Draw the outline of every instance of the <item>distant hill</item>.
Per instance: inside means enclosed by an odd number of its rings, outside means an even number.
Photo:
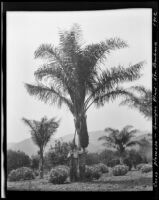
[[[22,151],[29,155],[29,156],[37,154],[38,148],[33,142],[31,138],[29,138],[17,143],[8,143],[7,145],[7,149],[18,150]],[[105,133],[104,131],[94,131],[89,133],[89,145],[87,149],[90,152],[100,152],[105,148],[107,148],[102,145],[102,141],[98,141],[98,138],[106,134]],[[144,132],[141,132],[138,136],[134,138],[135,140],[138,139],[144,138],[144,137],[150,140],[152,139],[152,135]],[[69,134],[62,137],[60,138],[65,142],[67,142],[72,141],[73,137],[73,134]],[[46,150],[47,152],[51,145],[54,146],[54,142],[55,138],[53,136],[51,140],[46,147]],[[57,138],[55,139],[60,139],[58,138]]]

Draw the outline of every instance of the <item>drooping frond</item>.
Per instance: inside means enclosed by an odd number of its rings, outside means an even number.
[[[119,104],[122,105],[126,105],[130,107],[131,108],[135,108],[139,110],[146,118],[151,119],[152,117],[152,91],[147,89],[142,86],[133,86],[128,89],[129,91],[129,95],[125,96],[125,99]],[[139,93],[138,95],[134,93]]]
[[[119,97],[127,96],[129,93],[126,89],[117,87],[118,88],[113,88],[115,89],[107,92],[107,93],[99,95],[94,98],[94,102],[97,107],[103,106],[105,102],[113,101],[114,100]]]
[[[63,96],[62,95],[59,89],[58,91],[58,88],[54,89],[53,86],[48,87],[42,84],[34,85],[29,84],[25,84],[25,86],[29,94],[36,97],[40,100],[44,102],[55,103],[57,103],[58,106],[61,107],[62,103],[68,104],[67,105],[70,109],[72,112],[73,108],[72,104],[70,100]]]
[[[86,103],[86,107],[87,105],[91,99],[96,99],[96,98],[101,100],[102,106],[104,102],[103,101],[107,95],[106,94],[108,93],[114,95],[113,89],[114,90],[120,84],[124,82],[130,82],[139,79],[141,75],[139,74],[140,70],[144,63],[145,62],[141,62],[127,68],[124,68],[120,66],[116,68],[116,67],[109,69],[111,70],[106,70],[102,72],[98,77],[96,74],[97,81],[94,81],[93,87],[89,89],[91,90],[91,92],[90,96],[88,98],[85,103]],[[120,95],[122,95],[122,92],[120,92]],[[126,94],[124,91],[124,95]],[[100,101],[98,101],[98,103],[100,102]]]
[[[34,131],[32,132],[36,132],[36,128],[35,123],[31,120],[25,119],[27,118],[22,118],[22,121]]]

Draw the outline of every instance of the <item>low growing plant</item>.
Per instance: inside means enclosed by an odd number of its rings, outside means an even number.
[[[69,175],[69,168],[66,166],[61,165],[56,167],[52,169],[51,170],[49,176],[49,182],[53,183],[54,184],[63,184],[65,182]]]
[[[152,171],[152,165],[148,164],[146,164],[142,166],[140,170],[141,170],[142,173],[147,173],[151,171]]]
[[[99,179],[102,173],[100,172],[102,171],[98,170],[100,169],[95,166],[86,166],[85,173],[85,178],[88,180]]]
[[[35,178],[35,175],[33,171],[31,171],[33,170],[27,167],[22,167],[15,170],[13,170],[9,173],[8,180],[10,181],[14,181],[27,180],[31,180]]]
[[[102,173],[108,173],[109,172],[108,168],[105,164],[101,163],[97,164],[93,166],[95,167]]]
[[[127,174],[128,170],[128,166],[124,165],[116,165],[113,169],[112,171],[114,176],[122,176],[126,174]]]

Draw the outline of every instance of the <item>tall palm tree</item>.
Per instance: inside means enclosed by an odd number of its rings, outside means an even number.
[[[140,69],[144,63],[141,62],[126,68],[120,66],[109,69],[107,68],[103,70],[100,63],[104,63],[109,53],[114,50],[128,47],[127,43],[118,38],[113,38],[93,44],[83,45],[81,39],[81,28],[76,24],[68,31],[63,31],[59,32],[60,39],[59,46],[55,47],[50,44],[42,44],[35,52],[35,58],[45,59],[46,63],[33,73],[35,74],[36,84],[25,84],[27,90],[29,94],[36,97],[46,103],[57,104],[60,108],[63,103],[68,107],[74,118],[75,128],[75,136],[77,132],[78,140],[78,147],[84,152],[89,143],[86,119],[86,114],[91,105],[94,104],[98,106],[104,105],[104,103],[114,99],[119,96],[126,95],[128,92],[122,87],[118,85],[122,83],[140,79]]]
[[[136,144],[136,141],[132,141],[132,139],[134,136],[138,131],[137,129],[133,129],[132,130],[133,126],[127,125],[120,131],[118,129],[108,128],[105,129],[105,132],[108,133],[108,136],[103,136],[98,139],[106,141],[102,144],[108,147],[111,147],[117,150],[119,154],[120,160],[121,165],[123,163],[123,159],[125,155],[126,151],[126,148]]]
[[[40,177],[43,178],[43,174],[44,158],[44,151],[47,144],[50,141],[51,137],[53,134],[57,129],[59,125],[59,121],[56,121],[55,118],[52,118],[48,120],[47,117],[43,117],[40,121],[32,120],[31,120],[24,118],[22,119],[25,124],[30,127],[32,139],[33,141],[39,148],[40,161],[41,161],[39,167]]]
[[[143,114],[147,119],[152,119],[152,91],[142,86],[134,86],[129,89],[130,92],[120,104],[121,105],[126,105],[130,107],[130,108],[134,108],[138,110],[139,110],[139,112]]]

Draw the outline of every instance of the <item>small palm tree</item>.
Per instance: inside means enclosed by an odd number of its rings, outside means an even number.
[[[130,88],[130,92],[120,104],[121,105],[127,105],[131,108],[135,108],[147,118],[150,119],[152,119],[152,91],[147,89],[142,86],[135,86]],[[137,93],[141,95],[139,96],[138,96],[134,93]]]
[[[35,58],[41,58],[46,60],[45,64],[34,73],[36,82],[35,84],[25,84],[27,90],[29,94],[36,97],[45,103],[56,104],[60,107],[64,104],[68,107],[74,118],[75,128],[75,136],[77,132],[78,140],[78,147],[84,151],[89,143],[89,138],[87,128],[86,115],[88,110],[92,104],[99,106],[103,105],[110,100],[113,100],[119,96],[126,95],[128,92],[124,88],[119,85],[125,82],[130,82],[140,78],[140,70],[144,62],[141,62],[126,68],[120,66],[109,69],[107,68],[103,70],[100,66],[106,59],[109,53],[114,50],[128,47],[127,43],[118,38],[113,38],[94,44],[83,45],[81,41],[81,30],[79,26],[75,24],[69,31],[62,31],[59,33],[60,41],[58,48],[50,44],[42,44],[35,52]]]
[[[56,131],[59,126],[59,121],[56,121],[55,118],[52,118],[48,120],[47,117],[43,117],[40,121],[32,120],[31,120],[24,118],[22,119],[25,124],[30,127],[31,131],[31,134],[33,142],[39,147],[39,152],[38,152],[40,156],[40,161],[39,167],[40,177],[43,178],[43,174],[44,158],[44,151],[47,144],[50,141],[51,137],[55,131]]]
[[[120,131],[117,129],[110,128],[106,128],[105,131],[106,132],[110,135],[106,136],[103,136],[98,139],[106,141],[102,144],[111,147],[117,150],[119,154],[120,159],[120,163],[123,164],[123,159],[125,155],[126,151],[126,148],[136,144],[136,142],[131,140],[138,131],[137,129],[133,129],[132,130],[133,126],[127,125]]]

